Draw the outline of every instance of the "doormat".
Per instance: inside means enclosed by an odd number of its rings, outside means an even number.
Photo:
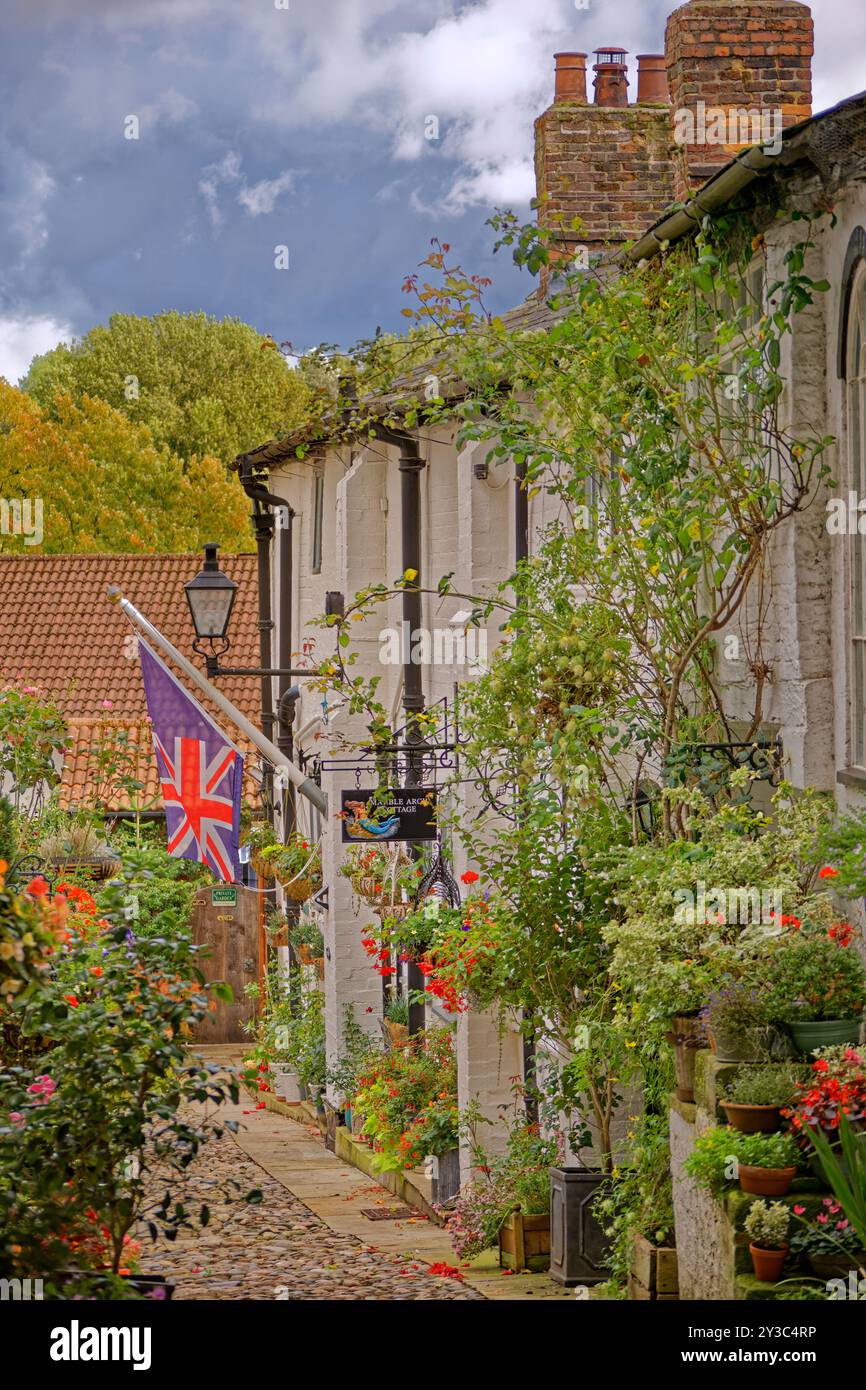
[[[399,1219],[411,1218],[414,1214],[411,1208],[404,1206],[393,1208],[374,1208],[360,1209],[360,1214],[372,1221]]]

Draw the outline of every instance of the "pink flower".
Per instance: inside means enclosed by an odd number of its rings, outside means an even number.
[[[22,693],[32,696],[36,696],[38,693],[38,688],[31,686],[26,686],[22,688]]]
[[[806,1210],[805,1206],[795,1204],[793,1207],[793,1211],[795,1215],[800,1216],[804,1214]]]
[[[823,1225],[828,1223],[829,1219],[827,1215],[822,1213],[819,1213],[816,1218],[817,1223]]]
[[[23,1127],[24,1123],[24,1116],[19,1112],[10,1112],[9,1116],[9,1120],[11,1124],[17,1127]]]
[[[108,710],[114,709],[113,702],[109,700],[105,699],[101,701],[101,708]]]

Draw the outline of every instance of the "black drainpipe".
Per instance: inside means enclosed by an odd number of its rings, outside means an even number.
[[[408,649],[404,652],[403,675],[403,706],[405,714],[405,743],[418,745],[418,754],[408,753],[405,785],[409,787],[421,785],[423,771],[423,737],[416,718],[425,708],[421,665],[411,661],[414,635],[421,626],[422,619],[421,578],[421,511],[420,478],[426,464],[420,453],[419,442],[415,436],[399,431],[377,430],[377,434],[386,441],[400,448],[399,467],[401,486],[401,561],[403,574],[410,569],[416,571],[416,579],[402,591],[402,636],[408,633]],[[421,1033],[425,1026],[425,1004],[411,1001],[413,994],[423,994],[425,979],[415,962],[410,962],[407,971],[407,984],[410,996],[409,1013],[409,1035]],[[419,852],[413,848],[416,858]]]
[[[517,464],[515,470],[515,565],[528,558],[529,543],[528,493],[526,485],[526,463]],[[534,1037],[531,1031],[523,1036],[523,1063],[526,1117],[529,1123],[538,1123],[536,1051]],[[527,1010],[524,1014],[524,1023],[533,1028],[533,1014]],[[516,597],[520,601],[519,589]]]
[[[271,668],[273,664],[271,640],[274,627],[271,599],[271,572],[270,549],[275,529],[274,508],[288,506],[284,500],[269,492],[265,485],[256,479],[248,456],[243,456],[240,463],[239,476],[242,487],[253,504],[252,520],[257,549],[258,575],[258,622],[260,667]],[[271,677],[262,677],[260,682],[261,698],[261,731],[273,742],[276,722]],[[264,776],[265,804],[273,808],[273,771],[266,768]]]

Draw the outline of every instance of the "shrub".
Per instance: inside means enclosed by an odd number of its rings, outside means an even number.
[[[803,1079],[806,1069],[794,1063],[753,1067],[740,1071],[729,1081],[724,1084],[724,1099],[734,1104],[783,1106],[792,1098],[798,1085]]]
[[[458,1137],[456,1060],[451,1030],[430,1029],[410,1041],[408,1045],[376,1056],[359,1077],[352,1108],[365,1116],[364,1133],[375,1142],[374,1164],[381,1170],[412,1166],[428,1154],[438,1155],[456,1147]]]
[[[462,1191],[450,1207],[445,1227],[457,1256],[462,1259],[470,1259],[497,1244],[500,1228],[518,1204],[525,1214],[544,1214],[550,1210],[550,1170],[560,1159],[558,1140],[540,1136],[536,1127],[514,1122],[510,1128],[505,1152],[494,1156],[477,1146],[474,1150],[475,1174],[471,1184]]]
[[[790,1211],[786,1204],[781,1202],[769,1203],[761,1199],[752,1202],[744,1222],[744,1228],[752,1243],[762,1249],[773,1250],[781,1249],[785,1245],[790,1219]]]
[[[683,1165],[684,1171],[699,1185],[718,1195],[728,1186],[737,1184],[739,1165],[745,1165],[773,1169],[798,1165],[800,1157],[796,1142],[789,1133],[760,1134],[745,1134],[726,1126],[715,1126],[699,1136]]]
[[[796,939],[788,944],[770,959],[768,968],[769,1004],[775,1017],[783,1021],[848,1019],[858,1017],[866,1004],[866,972],[858,953],[848,944],[842,945],[828,935]]]

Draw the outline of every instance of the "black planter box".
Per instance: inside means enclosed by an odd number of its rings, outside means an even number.
[[[551,1169],[550,1239],[551,1243],[550,1274],[553,1280],[567,1287],[602,1283],[610,1276],[606,1263],[611,1242],[591,1209],[601,1186],[611,1180],[600,1172],[574,1167]]]

